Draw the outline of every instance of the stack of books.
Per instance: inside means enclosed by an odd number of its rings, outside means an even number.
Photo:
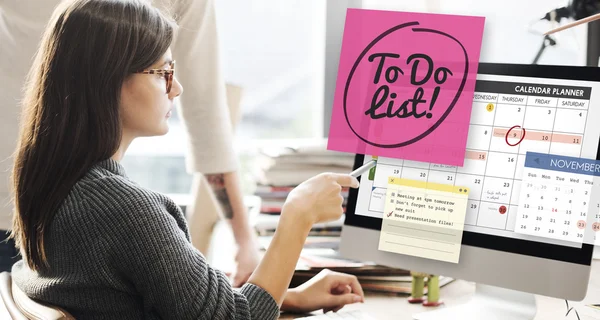
[[[268,235],[274,232],[283,206],[289,193],[299,184],[312,177],[324,172],[347,173],[351,172],[354,160],[354,154],[331,151],[326,149],[327,140],[320,139],[309,142],[304,141],[295,145],[290,144],[283,146],[260,147],[254,176],[257,183],[254,195],[261,198],[260,214],[254,221],[257,232],[262,235]],[[326,234],[339,235],[344,219],[340,219],[326,224],[315,225],[313,229],[313,234],[326,235]],[[344,188],[341,193],[344,198],[343,208],[345,209],[349,188]]]
[[[260,197],[261,200],[260,213],[270,215],[279,215],[286,200],[288,195],[296,186],[278,186],[258,185],[254,194],[255,196]],[[342,204],[344,211],[346,208],[347,201],[349,190],[349,188],[343,188],[341,193],[344,198],[343,204]]]
[[[354,160],[354,154],[341,152],[331,151],[326,149],[326,140],[319,139],[295,145],[264,147],[260,148],[257,163],[257,170],[255,176],[259,186],[282,187],[294,187],[306,180],[314,176],[323,172],[349,173],[352,168]],[[275,189],[275,191],[280,191],[285,189]]]
[[[261,213],[251,218],[251,223],[259,236],[269,236],[273,235],[279,222],[279,215],[267,214]],[[318,223],[313,225],[308,235],[309,236],[322,236],[339,237],[341,234],[341,229],[343,225],[345,217],[342,215],[338,220],[322,223]]]

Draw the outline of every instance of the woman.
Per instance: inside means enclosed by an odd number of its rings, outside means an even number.
[[[342,214],[340,189],[345,186],[358,187],[358,181],[349,175],[321,174],[306,181],[291,192],[284,206],[277,231],[261,263],[239,292],[233,291],[224,274],[211,268],[200,253],[191,245],[187,226],[180,210],[171,199],[141,187],[127,177],[119,162],[133,139],[143,136],[161,135],[167,133],[173,100],[184,91],[175,77],[170,47],[175,25],[143,0],[73,0],[61,4],[53,14],[32,67],[24,101],[24,116],[14,165],[13,180],[16,210],[12,233],[24,259],[14,265],[12,271],[15,284],[32,298],[64,308],[79,319],[275,319],[280,309],[293,311],[336,310],[347,304],[364,300],[363,292],[355,277],[331,272],[322,273],[299,288],[287,289],[305,238],[314,223],[336,219]]]

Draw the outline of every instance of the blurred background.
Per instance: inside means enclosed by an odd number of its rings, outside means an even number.
[[[567,0],[508,0],[498,1],[454,0],[450,1],[432,0],[413,1],[407,0],[216,0],[220,42],[221,62],[226,82],[242,88],[241,109],[241,120],[236,132],[236,149],[240,157],[244,192],[250,195],[254,190],[254,179],[251,172],[256,156],[256,147],[277,141],[284,144],[291,139],[309,140],[327,137],[333,97],[324,93],[333,91],[335,79],[325,79],[325,70],[337,67],[346,7],[455,14],[481,15],[486,18],[481,57],[482,62],[532,63],[544,42],[542,32],[550,29],[557,23],[541,19],[551,10],[570,5]],[[184,162],[186,137],[177,114],[170,120],[171,130],[166,136],[135,140],[123,162],[129,176],[143,185],[157,191],[173,195],[189,193],[192,177],[186,172]],[[555,44],[546,48],[535,62],[541,64],[568,65],[597,65],[597,56],[591,57],[588,38],[590,28],[597,28],[596,23],[571,29],[554,36]]]

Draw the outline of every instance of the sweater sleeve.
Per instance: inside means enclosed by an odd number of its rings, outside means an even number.
[[[172,48],[174,58],[180,67],[176,72],[176,76],[184,88],[184,92],[179,99],[178,109],[188,134],[189,144],[189,152],[186,158],[186,165],[188,172],[200,172],[205,174],[230,172],[238,169],[237,158],[233,148],[233,135],[226,93],[225,81],[219,63],[219,45],[216,21],[215,5],[213,0],[178,0],[176,10],[177,22],[179,26]]]
[[[210,267],[204,257],[187,239],[185,233],[179,225],[185,221],[177,221],[160,200],[133,187],[124,187],[118,184],[118,190],[111,191],[117,196],[98,201],[92,205],[111,220],[105,239],[110,249],[111,263],[118,272],[134,285],[137,291],[143,298],[145,308],[152,309],[166,319],[276,319],[279,315],[279,307],[270,294],[261,288],[252,284],[245,284],[239,292],[234,291],[224,273]]]

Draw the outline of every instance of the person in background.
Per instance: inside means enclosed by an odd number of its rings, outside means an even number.
[[[219,68],[218,42],[214,0],[160,0],[155,2],[157,7],[170,12],[178,18],[179,29],[173,44],[173,56],[183,68],[178,71],[178,79],[190,89],[181,98],[181,103],[176,104],[188,134],[189,150],[186,160],[188,172],[193,174],[194,186],[198,185],[203,174],[211,185],[220,204],[225,217],[230,223],[238,248],[236,255],[236,269],[232,279],[234,286],[242,286],[259,263],[258,244],[249,225],[238,174],[238,162],[233,147],[233,140],[225,93],[225,84]],[[9,193],[9,175],[12,165],[12,154],[15,148],[18,131],[17,127],[20,111],[21,88],[42,33],[53,10],[60,0],[0,0],[0,85],[0,105],[3,115],[0,119],[0,182],[0,259],[0,271],[9,271],[13,263],[19,259],[14,242],[6,237],[11,226],[13,206]],[[203,215],[203,207],[190,207],[187,215]],[[192,190],[192,196],[197,196],[197,187]]]
[[[243,201],[243,195],[240,182],[238,158],[233,148],[234,139],[226,96],[225,84],[219,64],[219,44],[214,0],[175,1],[171,0],[154,1],[157,6],[168,6],[163,11],[172,11],[179,26],[177,35],[173,45],[174,59],[186,67],[186,71],[178,73],[178,78],[188,89],[187,93],[181,96],[177,109],[182,116],[184,126],[188,132],[190,151],[186,159],[188,172],[193,173],[192,196],[198,197],[198,186],[203,175],[211,186],[221,207],[221,211],[231,226],[238,248],[235,254],[236,268],[232,276],[232,284],[236,287],[243,285],[257,266],[259,261],[259,246],[254,233],[249,223],[247,209]],[[203,207],[191,206],[185,211],[189,219],[193,215],[203,215]],[[197,200],[192,198],[192,203],[197,204]]]

